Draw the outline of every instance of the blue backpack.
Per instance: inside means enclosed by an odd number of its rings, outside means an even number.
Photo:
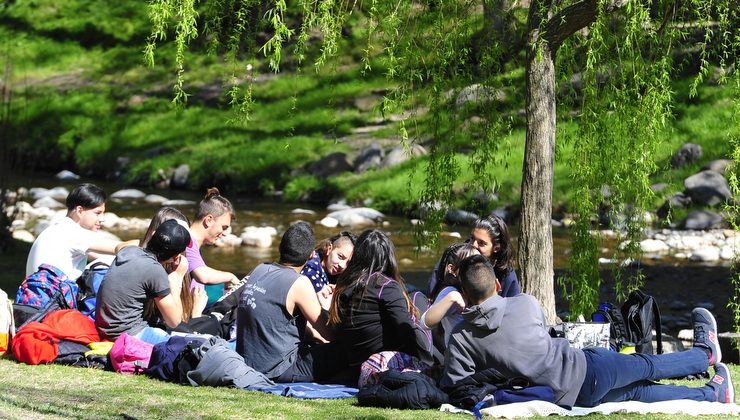
[[[69,308],[76,309],[78,286],[74,281],[70,281],[64,273],[59,269],[51,265],[46,264],[42,264],[35,273],[31,274],[24,279],[16,294],[15,303],[40,308],[45,307],[57,292],[61,292]]]
[[[92,264],[91,266],[84,270],[77,282],[79,289],[77,306],[80,311],[92,319],[95,320],[96,297],[101,284],[110,267],[108,264],[99,261]]]

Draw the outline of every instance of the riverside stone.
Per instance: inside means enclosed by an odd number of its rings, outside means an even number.
[[[273,238],[277,233],[276,229],[272,227],[267,227],[247,226],[244,230],[240,237],[241,239],[241,243],[246,246],[262,248],[269,248],[272,244]]]
[[[20,229],[18,230],[14,230],[12,233],[12,238],[16,240],[18,240],[29,243],[33,243],[35,240],[35,236],[30,232],[24,229]]]
[[[339,221],[336,219],[332,217],[325,217],[322,219],[317,223],[325,227],[332,228],[336,227],[339,225]]]
[[[715,247],[709,247],[705,248],[696,250],[690,255],[689,259],[693,261],[712,262],[720,260],[720,252],[719,248]]]
[[[130,199],[134,200],[138,199],[142,199],[146,197],[145,193],[139,190],[135,189],[122,189],[124,190],[119,190],[111,194],[109,198],[116,199]]]
[[[144,197],[144,201],[151,204],[157,204],[161,205],[169,200],[167,198],[160,195],[154,194],[149,194]]]
[[[353,208],[332,212],[326,216],[337,220],[340,226],[350,226],[355,227],[371,225],[381,220],[385,217],[382,213],[374,209],[366,207],[361,207],[357,208]]]
[[[62,170],[55,175],[55,178],[60,181],[66,181],[64,182],[77,180],[81,177],[80,176],[68,170]]]
[[[34,202],[33,207],[37,208],[41,208],[58,209],[66,208],[66,205],[61,203],[50,197],[46,196],[39,199]]]
[[[686,194],[690,196],[693,202],[713,206],[722,203],[733,197],[728,184],[724,176],[714,171],[708,170],[704,170],[685,179],[684,184]]]
[[[683,223],[684,229],[699,230],[705,230],[720,227],[724,220],[719,214],[708,210],[696,210],[689,213]]]
[[[643,252],[648,253],[653,253],[664,252],[669,249],[668,245],[664,242],[660,240],[654,239],[648,239],[640,242],[640,247]]]

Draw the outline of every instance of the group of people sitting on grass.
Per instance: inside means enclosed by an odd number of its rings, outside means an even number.
[[[232,204],[215,189],[209,189],[191,224],[179,210],[163,207],[153,218],[143,240],[117,243],[95,239],[105,210],[106,193],[92,184],[82,184],[69,193],[67,217],[46,229],[32,246],[27,265],[28,275],[41,264],[55,265],[72,278],[79,276],[88,260],[106,253],[116,255],[97,295],[95,324],[102,338],[115,341],[123,332],[155,345],[168,339],[173,332],[219,335],[229,340],[247,364],[275,382],[310,382],[357,384],[363,362],[381,352],[400,352],[414,359],[446,391],[477,372],[493,370],[503,377],[526,379],[530,384],[551,387],[555,403],[564,406],[594,406],[604,402],[634,400],[647,402],[680,399],[734,403],[734,392],[728,369],[721,361],[716,322],[710,312],[700,307],[692,312],[695,340],[689,351],[657,355],[623,354],[601,348],[576,349],[566,339],[551,337],[539,302],[522,291],[513,266],[512,245],[505,222],[495,214],[475,221],[468,241],[448,246],[432,273],[426,294],[410,293],[399,272],[394,245],[387,233],[377,229],[364,230],[357,236],[345,231],[317,243],[311,225],[300,221],[289,226],[280,239],[278,261],[260,264],[241,280],[231,273],[206,266],[199,247],[215,243],[235,218]],[[687,387],[655,383],[661,379],[679,377],[706,371],[712,365],[715,375],[703,387]],[[227,292],[221,301],[208,307],[204,284],[225,284]]]

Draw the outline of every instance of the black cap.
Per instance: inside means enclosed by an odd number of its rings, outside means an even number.
[[[149,242],[146,249],[155,254],[159,261],[165,261],[178,254],[182,253],[190,243],[191,239],[188,229],[183,226],[173,219],[164,222],[157,228]]]

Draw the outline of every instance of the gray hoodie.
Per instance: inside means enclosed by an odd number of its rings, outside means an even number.
[[[507,298],[496,295],[479,304],[465,309],[462,314],[463,319],[453,331],[445,356],[445,368],[440,384],[443,389],[454,387],[457,382],[474,373],[489,368],[494,368],[507,377],[525,377],[533,384],[550,386],[554,391],[556,404],[572,407],[580,391],[586,372],[586,360],[582,351],[571,347],[566,339],[550,337],[544,321],[544,315],[538,301],[530,295],[520,294]]]

